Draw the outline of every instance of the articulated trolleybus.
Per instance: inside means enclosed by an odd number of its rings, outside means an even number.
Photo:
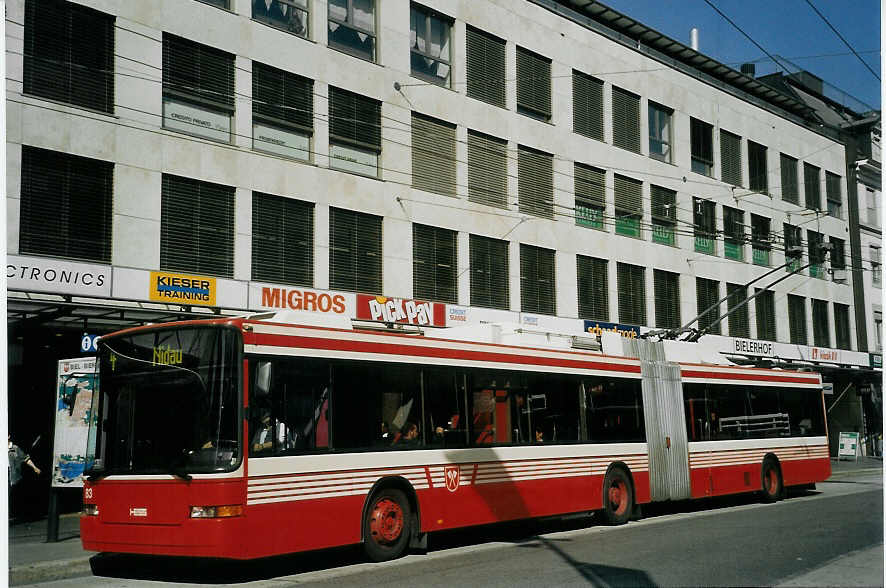
[[[410,332],[347,324],[342,328],[294,325],[261,316],[164,324],[126,330],[100,339],[100,387],[93,402],[95,451],[84,488],[81,536],[86,550],[243,559],[360,543],[371,560],[396,558],[412,547],[422,548],[429,532],[509,520],[598,511],[609,524],[626,523],[637,504],[758,491],[766,501],[778,501],[787,486],[809,486],[830,476],[821,378],[814,373],[668,361],[665,343],[626,340],[620,355],[605,354],[591,337],[562,338],[564,345],[545,344],[553,338],[495,325]]]

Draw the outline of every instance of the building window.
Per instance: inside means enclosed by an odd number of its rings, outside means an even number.
[[[697,197],[693,199],[695,251],[712,255],[716,254],[716,221],[715,214],[716,206],[714,202]]]
[[[521,47],[517,47],[516,55],[517,79],[517,112],[545,121],[549,121],[551,117],[551,60]]]
[[[555,315],[556,311],[555,288],[555,251],[524,244],[520,244],[521,311],[526,312]]]
[[[809,230],[808,229],[807,234],[808,257],[811,264],[809,267],[809,276],[824,279],[826,278],[826,271],[825,266],[826,252],[823,246],[823,236],[819,233]]]
[[[804,345],[808,345],[806,318],[806,306],[804,297],[790,294],[788,294],[788,311],[790,338],[790,343],[795,344]]]
[[[253,61],[252,83],[253,145],[255,149],[306,161],[311,159],[311,140],[313,133],[313,80]]]
[[[654,269],[655,320],[655,326],[658,328],[675,329],[680,327],[680,305],[679,274],[656,269]]]
[[[743,256],[745,236],[744,217],[744,212],[738,209],[725,206],[723,207],[724,245],[724,256],[728,259],[739,261],[743,261]]]
[[[614,178],[615,220],[616,224],[615,229],[617,234],[638,238],[642,238],[641,222],[642,218],[642,182],[637,180],[616,174]]]
[[[457,303],[457,231],[417,224],[413,224],[413,292],[414,298],[453,303]]]
[[[330,127],[329,164],[332,168],[374,177],[378,175],[378,163],[381,150],[381,102],[351,92],[329,86],[329,115]]]
[[[698,323],[699,330],[708,333],[717,334],[721,334],[720,307],[718,301],[720,300],[719,281],[696,277],[696,284]]]
[[[612,109],[613,145],[640,154],[640,97],[623,89],[612,86]]]
[[[252,13],[253,18],[261,22],[302,37],[307,37],[309,20],[308,7],[308,0],[253,0]]]
[[[737,135],[721,129],[720,134],[721,168],[721,178],[723,182],[737,186],[742,186],[742,165],[741,138]]]
[[[813,334],[814,345],[821,347],[830,347],[830,335],[828,311],[828,302],[823,300],[812,299],[812,312]]]
[[[230,0],[199,0],[201,2],[225,9],[229,9],[228,2]]]
[[[691,118],[690,123],[691,159],[691,171],[708,176],[712,176],[713,162],[713,126],[695,118]]]
[[[834,319],[836,343],[836,347],[839,349],[851,350],[851,341],[849,307],[848,305],[834,303]]]
[[[573,130],[577,133],[600,141],[604,140],[603,83],[604,82],[573,69],[572,75],[573,103]]]
[[[879,193],[870,188],[866,188],[866,196],[867,224],[872,227],[876,228],[880,227],[880,216]]]
[[[834,282],[845,282],[847,278],[846,271],[845,246],[845,241],[841,239],[831,236],[830,241],[831,245],[830,262]]]
[[[733,337],[750,338],[748,303],[747,305],[747,287],[739,284],[727,283],[727,312],[729,312],[728,323],[729,336]]]
[[[802,231],[800,227],[784,223],[783,228],[784,232],[786,261],[791,261],[785,268],[790,274],[799,271],[802,266],[803,251],[802,240]]]
[[[673,110],[649,101],[648,106],[649,128],[649,153],[650,157],[672,164],[673,159],[671,146],[673,141],[672,132],[672,124]]]
[[[510,306],[509,299],[509,247],[507,241],[478,236],[472,234],[469,239],[470,255],[470,282],[471,306],[508,310]]]
[[[799,204],[799,192],[798,171],[797,167],[798,163],[797,159],[782,153],[780,156],[780,161],[782,200],[795,204]]]
[[[470,201],[502,208],[507,208],[507,169],[508,165],[507,146],[507,141],[474,131],[468,130],[468,192]]]
[[[328,45],[332,47],[369,61],[375,61],[376,53],[376,45],[375,0],[328,0]]]
[[[753,191],[768,194],[768,172],[767,155],[768,149],[764,146],[749,140],[747,141],[748,150],[749,176],[749,188]]]
[[[813,210],[821,210],[820,177],[820,169],[808,163],[804,163],[804,179],[805,201],[805,208]]]
[[[410,28],[411,66],[412,75],[442,86],[449,87],[451,78],[451,37],[452,19],[437,12],[412,3],[410,13],[411,17]]]
[[[827,210],[829,216],[842,219],[842,206],[841,183],[841,177],[830,172],[825,172],[826,188]]]
[[[676,246],[676,192],[656,185],[650,185],[651,199],[652,240],[656,243],[672,246]]]
[[[163,33],[163,127],[223,142],[230,142],[232,129],[231,123],[234,112],[234,55],[172,35]]]
[[[382,217],[344,209],[330,207],[329,260],[330,289],[377,294],[382,293]]]
[[[751,230],[752,260],[754,264],[768,267],[770,264],[771,240],[771,235],[770,230],[771,220],[767,217],[751,214]]]
[[[522,146],[518,147],[518,188],[519,212],[553,220],[553,155]]]
[[[769,341],[776,341],[777,333],[774,292],[770,290],[761,291],[760,289],[755,289],[755,304],[756,318],[757,338]]]
[[[257,192],[253,192],[252,207],[252,280],[309,287],[313,285],[314,238],[314,204],[294,199]]]
[[[114,107],[114,75],[115,17],[95,10],[68,2],[28,0],[25,6],[23,90],[25,94],[38,96],[112,114]]]
[[[221,185],[172,175],[164,174],[162,178],[160,270],[214,275],[232,278],[234,267],[234,187]]]
[[[645,267],[623,263],[617,263],[618,320],[620,323],[641,326],[646,324],[646,308]]]
[[[506,108],[505,61],[505,41],[467,25],[466,32],[466,61],[467,95],[502,108]]]
[[[22,145],[19,251],[24,254],[41,255],[110,263],[112,242],[113,174],[113,163]]]
[[[609,321],[608,293],[608,260],[581,255],[577,255],[578,305],[579,319]]]
[[[870,259],[872,280],[872,284],[877,287],[882,286],[882,275],[881,252],[881,247],[872,245],[870,247]]]
[[[600,169],[578,163],[574,163],[575,219],[577,225],[596,229],[605,230],[605,171]]]
[[[882,351],[883,347],[882,342],[882,331],[883,327],[882,320],[882,311],[876,311],[876,309],[873,313],[874,326],[875,342],[875,347],[877,351]]]
[[[411,123],[412,145],[412,184],[414,188],[443,195],[456,196],[456,125],[416,113],[412,113]]]

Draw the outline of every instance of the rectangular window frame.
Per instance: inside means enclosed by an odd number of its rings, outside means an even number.
[[[768,180],[768,147],[748,139],[747,143],[748,153],[749,189],[762,194],[768,194],[769,189]]]
[[[613,85],[611,89],[612,93],[612,142],[613,146],[635,153],[640,154],[641,148],[640,96],[623,88]]]
[[[552,94],[551,59],[545,57],[521,46],[516,46],[517,72],[516,88],[517,100],[517,113],[546,122],[550,122],[552,115]]]
[[[677,246],[676,237],[677,213],[676,200],[677,192],[657,185],[650,185],[651,214],[652,226],[652,242],[675,247]]]
[[[618,322],[622,324],[645,326],[647,321],[646,302],[645,267],[619,262],[616,267],[618,302]]]
[[[799,190],[798,167],[798,160],[786,154],[780,153],[780,164],[781,186],[782,200],[799,206]]]
[[[649,157],[667,163],[673,163],[673,109],[648,100],[649,150]]]
[[[428,116],[417,112],[411,112],[411,133],[412,187],[418,189],[446,196],[457,197],[457,128],[455,124]]]
[[[472,234],[469,237],[470,273],[470,302],[471,306],[504,310],[510,310],[509,285],[509,243],[504,240]]]
[[[523,145],[518,145],[518,208],[520,213],[527,214],[550,220],[554,220],[554,189],[553,154],[546,153]]]
[[[681,326],[680,281],[678,273],[657,269],[653,269],[655,306],[655,328],[676,329]]]
[[[338,207],[329,207],[329,289],[381,295],[384,283],[383,268],[383,217]],[[345,234],[339,234],[340,229]]]
[[[608,260],[577,254],[577,278],[578,300],[578,314],[580,319],[588,320],[609,321]]]
[[[745,240],[744,211],[739,209],[726,206],[723,207],[724,258],[736,261],[744,261],[744,246]]]
[[[375,0],[368,0],[372,5],[372,29],[356,24],[354,6],[355,0],[347,0],[347,13],[345,19],[334,17],[332,13],[334,1],[329,0],[327,11],[328,27],[327,46],[363,60],[375,63],[377,58],[377,40],[376,35],[378,11]],[[369,51],[361,50],[334,38],[335,32],[341,27],[359,37],[359,35],[366,35],[366,39],[361,42],[365,43],[371,39]],[[336,31],[332,30],[333,25],[337,25]]]
[[[603,94],[604,82],[580,71],[572,69],[573,116],[573,132],[601,142],[605,140],[604,131],[604,113]]]
[[[252,88],[253,149],[301,161],[312,161],[313,123],[314,116],[313,103],[313,80],[254,61],[253,63]],[[282,96],[269,96],[270,102],[264,100],[264,94],[280,93]],[[280,88],[271,87],[275,81]],[[269,135],[264,137],[263,132]]]
[[[382,147],[381,126],[381,102],[377,100],[340,88],[329,85],[329,168],[373,178],[379,178]],[[374,120],[360,120],[361,114]]]
[[[520,256],[521,312],[556,316],[556,262],[554,250],[521,243],[520,248]]]
[[[771,251],[772,247],[771,236],[771,219],[760,215],[751,214],[751,232],[752,258],[753,264],[765,267],[769,267],[771,263]]]
[[[828,303],[826,300],[812,299],[813,344],[817,347],[831,348],[830,321]]]
[[[717,236],[716,223],[716,203],[710,200],[697,197],[693,197],[693,204],[694,251],[711,255],[716,255],[716,240]]]
[[[712,178],[714,161],[713,154],[713,125],[691,116],[690,124],[691,171]]]
[[[805,194],[804,204],[805,208],[818,211],[822,210],[821,196],[820,177],[821,168],[804,161],[804,196]]]
[[[413,222],[413,297],[417,299],[456,304],[458,300],[458,274],[457,270],[458,254],[458,246],[457,231]]]
[[[616,234],[639,239],[643,239],[642,226],[643,206],[642,181],[615,173],[614,180],[615,227]]]
[[[309,287],[313,287],[314,265],[314,229],[315,207],[314,203],[261,192],[252,191],[252,237],[251,280],[259,282]]]
[[[252,19],[277,29],[305,39],[310,39],[310,0],[271,0],[270,5],[264,0],[252,0]]]
[[[507,108],[505,75],[506,67],[506,41],[486,32],[471,26],[466,25],[466,95],[470,97],[501,108]]]
[[[839,219],[843,218],[842,181],[842,177],[826,170],[825,174],[827,209],[827,215]]]
[[[742,164],[742,160],[741,137],[724,129],[720,129],[721,178],[722,182],[737,186],[742,186],[743,179]]]
[[[808,343],[806,309],[806,297],[789,294],[787,296],[788,305],[789,335],[791,344],[807,345]]]
[[[605,210],[606,172],[602,169],[576,162],[574,162],[575,221],[576,225],[599,230],[606,231]]]
[[[451,87],[452,77],[452,39],[453,19],[437,11],[415,3],[410,3],[410,55],[411,59],[410,70],[412,76],[447,88]],[[440,55],[435,55],[431,50],[432,28],[435,21],[447,30],[446,36],[445,53],[441,47]],[[416,14],[424,16],[425,51],[419,48],[419,34],[414,28]],[[434,65],[442,65],[446,72],[445,78],[429,72]]]

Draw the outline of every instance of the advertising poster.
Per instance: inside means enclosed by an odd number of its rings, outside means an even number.
[[[91,408],[93,397],[93,393],[97,386],[96,361],[94,357],[59,360],[55,404],[55,429],[53,449],[52,487],[82,488],[83,484],[82,476],[87,463],[87,455],[93,454],[95,440],[89,438],[89,423],[93,417]]]

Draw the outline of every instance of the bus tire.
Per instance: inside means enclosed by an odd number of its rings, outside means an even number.
[[[602,512],[607,525],[620,525],[626,523],[632,514],[634,503],[633,487],[629,475],[621,467],[614,467],[609,469],[604,479],[603,486],[603,505]]]
[[[395,559],[401,556],[409,546],[412,529],[412,515],[409,501],[401,490],[393,488],[382,488],[373,493],[369,501],[363,523],[363,540],[365,553],[371,561],[380,562]]]
[[[768,457],[763,461],[761,472],[761,495],[763,503],[774,503],[782,497],[783,491],[783,481],[780,469],[775,459]]]

